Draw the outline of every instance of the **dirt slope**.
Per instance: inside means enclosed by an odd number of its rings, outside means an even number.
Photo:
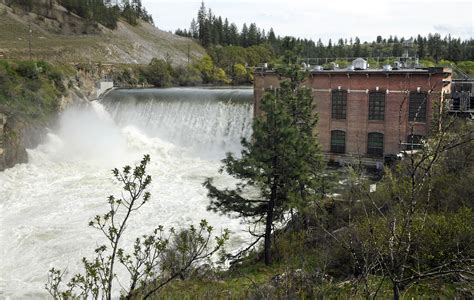
[[[190,58],[200,57],[206,52],[203,48],[190,39],[177,36],[161,30],[149,24],[143,22],[136,26],[131,26],[124,22],[119,22],[117,30],[111,30],[100,25],[93,30],[86,30],[94,33],[84,34],[78,30],[84,23],[80,18],[66,11],[63,7],[56,5],[54,11],[47,16],[40,11],[29,13],[8,7],[0,2],[0,58],[15,59],[29,59],[29,24],[31,24],[31,46],[33,58],[51,61],[70,62],[130,63],[145,64],[155,57],[162,58],[170,57],[175,64],[185,64],[188,58],[188,48]]]

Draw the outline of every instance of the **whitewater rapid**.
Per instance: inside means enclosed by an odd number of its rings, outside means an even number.
[[[251,90],[168,89],[164,90],[118,91],[111,94],[103,102],[69,109],[61,115],[58,128],[49,133],[45,142],[36,148],[28,150],[29,162],[0,173],[0,239],[1,251],[0,274],[0,299],[48,298],[44,288],[48,270],[52,267],[66,268],[70,274],[80,271],[82,257],[92,257],[93,249],[104,241],[101,234],[87,225],[90,218],[107,211],[106,197],[111,194],[118,194],[121,190],[112,179],[110,169],[136,163],[146,154],[150,154],[152,160],[148,170],[153,179],[150,191],[152,195],[151,201],[134,215],[128,225],[123,246],[129,246],[137,236],[148,233],[158,225],[181,227],[206,219],[214,226],[217,234],[224,228],[231,230],[230,248],[236,248],[249,239],[244,226],[238,220],[206,211],[208,201],[202,183],[206,177],[213,177],[220,186],[231,186],[236,183],[231,177],[218,173],[220,161],[228,151],[238,153],[240,149],[240,138],[250,136],[252,115]]]

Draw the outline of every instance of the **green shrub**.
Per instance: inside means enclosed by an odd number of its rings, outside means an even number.
[[[17,74],[18,74],[22,77],[30,79],[37,79],[40,73],[40,71],[37,66],[35,62],[31,61],[22,61],[17,64],[16,69]]]
[[[192,66],[186,66],[188,67],[180,66],[179,66],[174,69],[176,83],[181,86],[193,86],[198,85],[202,83],[202,80],[200,71],[196,68]]]
[[[149,83],[157,87],[167,87],[171,86],[172,82],[172,68],[170,64],[164,60],[160,59],[154,58],[147,67],[143,70],[143,74],[147,81]]]

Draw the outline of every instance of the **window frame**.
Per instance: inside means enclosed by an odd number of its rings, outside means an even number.
[[[384,121],[385,113],[386,92],[380,91],[370,91],[368,97],[368,120],[371,121]],[[382,95],[382,100],[375,98],[370,97],[375,95]],[[379,100],[378,102],[375,100]]]
[[[346,152],[346,131],[340,130],[332,130],[331,133],[330,145],[330,149],[331,153],[345,154]],[[342,138],[343,143],[334,143],[335,139],[337,136],[335,135],[341,135],[337,138],[339,142]]]
[[[409,93],[409,97],[408,118],[409,122],[413,122],[426,123],[427,119],[428,105],[428,94],[425,92],[421,92],[415,91]],[[420,96],[425,97],[422,99],[414,99]]]
[[[346,120],[347,118],[347,105],[348,91],[346,90],[341,90],[337,89],[331,91],[331,117],[332,119],[341,120]]]
[[[380,132],[369,132],[367,136],[367,155],[377,157],[383,157],[384,153],[384,134]],[[373,143],[375,142],[376,144]]]

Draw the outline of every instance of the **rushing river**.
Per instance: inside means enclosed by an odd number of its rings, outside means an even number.
[[[48,270],[52,267],[66,268],[70,274],[81,270],[80,258],[92,257],[93,249],[104,241],[101,234],[87,225],[92,217],[107,211],[106,197],[111,194],[119,195],[121,189],[112,179],[110,169],[136,163],[146,154],[150,154],[152,161],[148,170],[153,177],[151,201],[130,219],[123,247],[131,246],[135,237],[148,233],[158,225],[179,227],[198,222],[205,217],[218,233],[225,227],[232,231],[230,247],[237,247],[248,239],[244,226],[237,220],[215,214],[206,210],[208,202],[202,183],[206,177],[214,177],[217,184],[228,187],[235,183],[231,177],[217,173],[226,152],[240,153],[240,138],[251,136],[252,106],[252,89],[216,89],[176,88],[159,90],[118,90],[108,94],[102,102],[70,109],[61,114],[58,127],[49,133],[45,142],[36,148],[28,150],[29,162],[0,173],[0,299],[46,298],[45,284]]]

